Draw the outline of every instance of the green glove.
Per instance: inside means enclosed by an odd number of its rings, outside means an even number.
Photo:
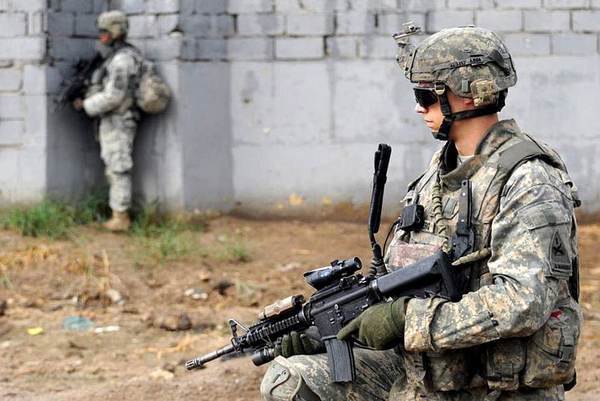
[[[404,297],[393,301],[371,306],[355,319],[339,331],[337,338],[340,340],[349,340],[352,336],[361,343],[366,346],[380,350],[390,349],[397,345],[403,345],[405,320],[405,304],[408,299]]]
[[[276,345],[274,349],[274,356],[282,356],[286,358],[296,355],[310,355],[325,352],[325,346],[323,342],[311,339],[304,333],[300,334],[294,331],[293,331],[288,335],[284,335],[281,342]]]

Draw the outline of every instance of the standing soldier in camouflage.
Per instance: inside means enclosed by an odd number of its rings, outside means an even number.
[[[127,15],[120,11],[108,11],[99,15],[97,23],[100,43],[108,50],[104,62],[92,75],[91,84],[84,100],[76,99],[73,104],[76,110],[84,109],[88,116],[99,118],[99,140],[101,151],[101,157],[105,164],[105,172],[110,185],[109,198],[109,205],[112,211],[112,217],[102,226],[112,231],[123,231],[128,229],[131,223],[129,212],[132,200],[132,172],[133,162],[132,157],[133,143],[140,114],[135,105],[134,91],[139,79],[142,60],[139,51],[125,41],[128,27]]]
[[[357,380],[351,383],[330,383],[326,358],[317,342],[292,332],[275,351],[278,355],[262,381],[261,392],[265,400],[564,400],[564,392],[575,384],[574,366],[583,317],[577,302],[579,292],[576,223],[573,209],[581,204],[561,158],[545,144],[520,131],[514,120],[499,120],[498,113],[503,108],[508,89],[517,83],[512,57],[498,36],[489,30],[472,27],[446,29],[427,38],[416,49],[408,44],[407,35],[419,31],[408,24],[404,32],[395,36],[399,47],[398,62],[407,78],[415,84],[416,109],[435,138],[445,143],[424,173],[409,185],[404,201],[410,211],[421,210],[423,219],[410,219],[411,225],[400,221],[386,258],[387,271],[399,269],[442,248],[452,259],[457,279],[462,280],[464,295],[457,303],[432,293],[426,297],[401,298],[369,308],[340,331],[338,339],[352,339],[374,350],[355,348]]]

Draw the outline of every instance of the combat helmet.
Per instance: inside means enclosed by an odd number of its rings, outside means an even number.
[[[125,13],[121,11],[117,10],[112,10],[100,14],[97,21],[97,26],[99,30],[104,30],[110,33],[112,39],[114,40],[118,38],[125,37],[127,33],[128,29],[128,21]]]
[[[476,117],[497,112],[503,108],[508,88],[516,84],[517,78],[513,62],[506,46],[495,32],[483,28],[468,26],[445,29],[427,38],[416,47],[411,46],[407,40],[409,36],[420,32],[420,28],[415,27],[412,23],[405,23],[403,31],[393,35],[399,47],[397,60],[406,77],[413,83],[425,82],[434,84],[435,92],[439,99],[444,119],[439,131],[433,134],[436,139],[447,140],[453,121]],[[447,87],[457,96],[473,98],[476,109],[452,113],[446,92]]]

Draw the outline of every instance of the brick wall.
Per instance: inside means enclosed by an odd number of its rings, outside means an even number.
[[[45,136],[38,133],[39,125],[32,111],[38,107],[39,91],[36,71],[43,62],[46,48],[46,39],[44,33],[44,25],[45,1],[30,0],[26,2],[2,0],[0,4],[0,197],[11,200],[40,200],[44,193]]]

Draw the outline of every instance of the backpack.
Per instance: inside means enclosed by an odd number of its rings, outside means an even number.
[[[134,92],[136,103],[139,108],[146,113],[153,114],[161,113],[166,109],[171,97],[171,93],[169,88],[165,81],[155,72],[154,63],[142,58],[139,80],[137,87]]]
[[[171,97],[171,91],[166,83],[155,71],[154,63],[144,58],[136,48],[132,46],[127,46],[120,51],[126,51],[131,54],[139,65],[139,73],[133,89],[133,93],[136,105],[144,112],[150,114],[157,114],[163,112],[167,107]]]

